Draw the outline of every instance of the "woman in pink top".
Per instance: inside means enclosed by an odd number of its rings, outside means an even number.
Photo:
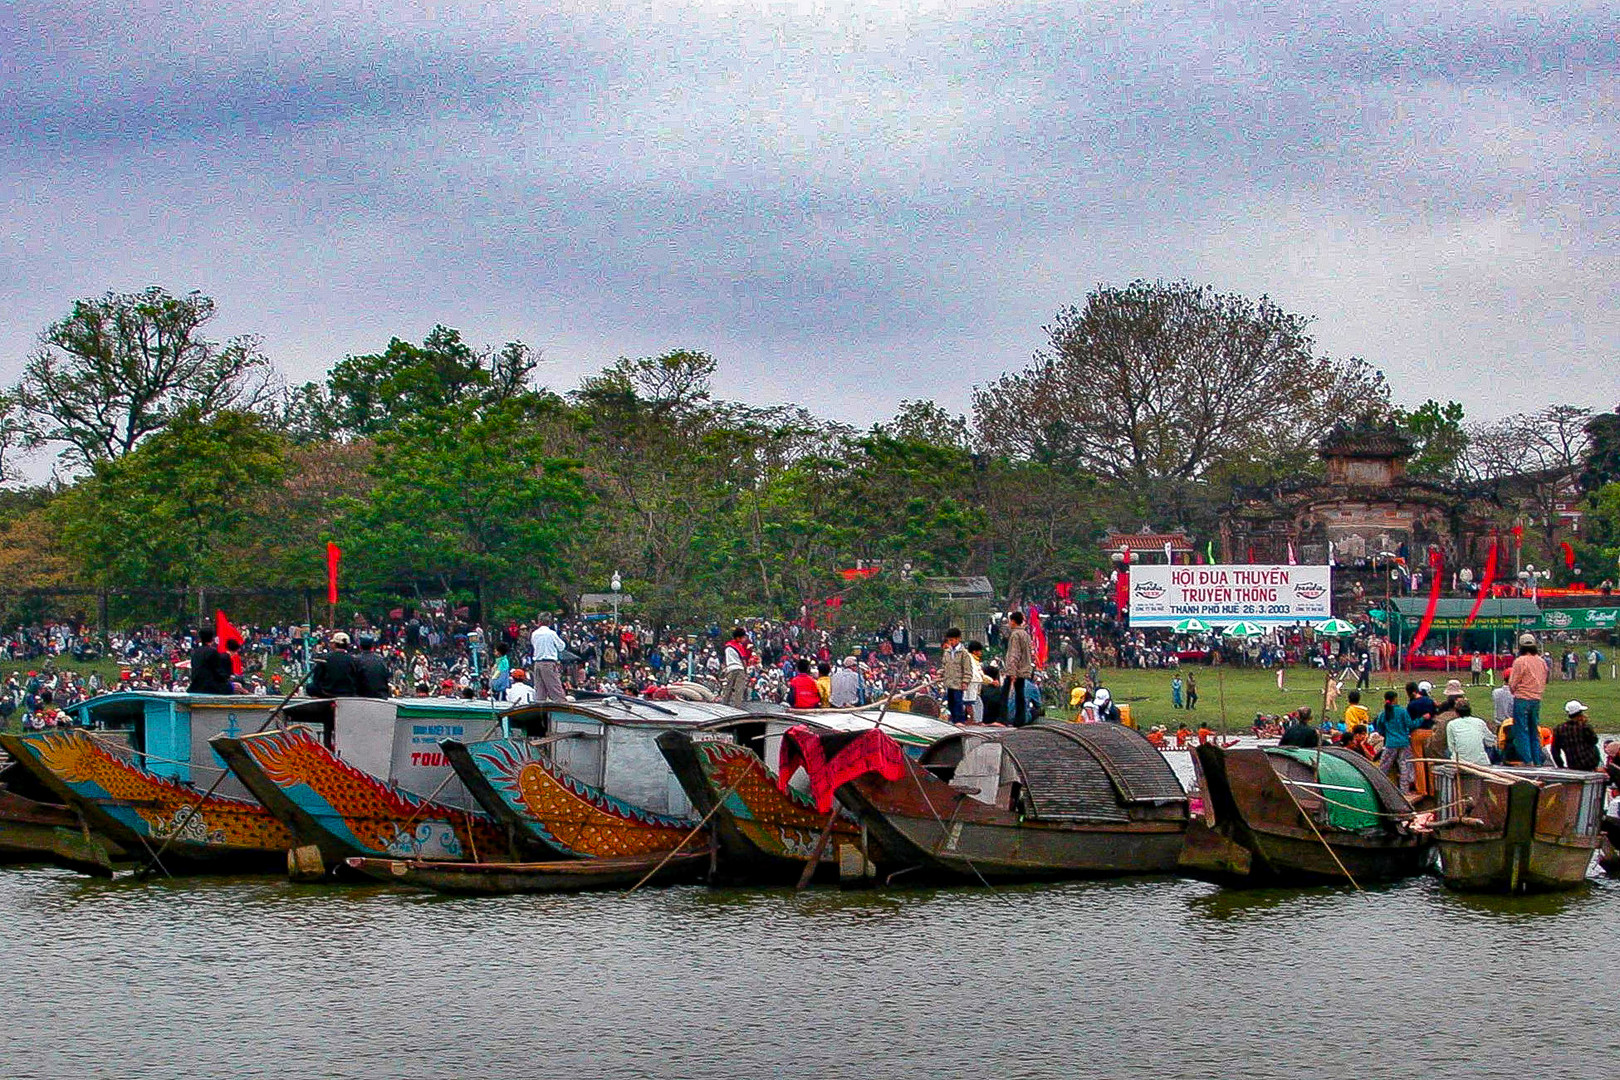
[[[1519,638],[1519,654],[1515,659],[1508,676],[1507,684],[1513,695],[1513,715],[1512,740],[1516,758],[1529,765],[1541,765],[1543,760],[1539,730],[1540,703],[1547,683],[1547,666],[1540,656],[1536,638],[1527,632]]]

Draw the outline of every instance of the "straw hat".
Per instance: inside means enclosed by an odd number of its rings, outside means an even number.
[[[1445,684],[1444,691],[1444,696],[1451,697],[1457,697],[1462,696],[1466,693],[1459,679],[1451,679]]]

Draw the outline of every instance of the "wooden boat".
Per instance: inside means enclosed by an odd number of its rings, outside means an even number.
[[[115,862],[127,861],[128,855],[98,833],[93,833],[79,813],[64,805],[30,799],[0,786],[0,864],[49,863],[96,876],[111,877]]]
[[[789,727],[802,723],[821,733],[866,731],[879,724],[879,712],[815,712],[809,710],[762,713],[721,721],[697,731],[668,731],[658,736],[657,744],[699,817],[706,817],[718,852],[718,874],[726,880],[796,882],[818,849],[823,870],[834,870],[842,864],[856,877],[879,860],[876,848],[852,814],[842,810],[834,816],[828,841],[820,841],[830,816],[818,810],[802,787],[781,788],[768,762],[778,761],[782,736]],[[915,755],[940,738],[958,733],[956,727],[920,715],[882,714],[882,728]]]
[[[632,887],[644,880],[661,884],[698,880],[710,864],[710,851],[702,845],[696,850],[684,850],[672,855],[666,852],[643,856],[522,863],[470,863],[349,857],[345,864],[353,873],[384,882],[441,893],[471,895],[500,895],[520,893],[572,892]]]
[[[738,714],[738,710],[719,704],[614,697],[534,704],[508,713],[508,738],[476,742],[444,741],[442,748],[471,795],[520,842],[548,851],[550,858],[631,857],[670,850],[680,844],[698,824],[691,804],[658,749],[656,737],[669,730],[690,729]]]
[[[1433,828],[1439,851],[1439,873],[1447,886],[1459,891],[1503,893],[1547,892],[1574,888],[1584,882],[1600,840],[1606,780],[1604,773],[1548,768],[1481,768],[1453,762],[1439,762],[1430,766],[1437,780],[1437,810]]]
[[[286,729],[212,739],[210,743],[246,787],[290,833],[296,845],[318,849],[319,863],[304,870],[311,877],[352,857],[384,857],[452,861],[513,859],[524,853],[469,797],[438,745],[440,738],[476,736],[501,729],[501,715],[490,703],[455,699],[386,699],[344,698],[294,710]]]
[[[268,719],[282,699],[269,697],[194,695],[146,691],[130,691],[98,696],[64,710],[77,726],[0,737],[0,746],[55,798],[82,816],[91,831],[102,835],[131,856],[145,862],[162,849],[164,869],[170,872],[272,870],[283,866],[292,835],[240,785],[227,776],[210,795],[207,790],[225,771],[206,741],[218,732],[250,730]]]
[[[837,787],[837,798],[865,824],[900,871],[959,880],[1044,879],[1162,873],[1174,870],[1188,819],[1187,796],[1166,760],[1142,735],[1121,725],[1042,722],[1022,728],[966,728],[933,744],[915,761],[905,757],[892,781],[876,774],[861,775]]]
[[[1235,749],[1206,745],[1195,748],[1194,759],[1203,812],[1190,823],[1179,867],[1188,874],[1223,881],[1289,884],[1346,882],[1347,874],[1358,884],[1396,880],[1423,872],[1431,855],[1431,836],[1410,828],[1411,808],[1383,773],[1358,753],[1330,747],[1308,750],[1278,747]]]

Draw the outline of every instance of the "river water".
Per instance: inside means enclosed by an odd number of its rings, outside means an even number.
[[[497,1078],[1016,1077],[1285,1078],[1608,1076],[1615,1057],[1620,955],[1609,936],[1620,919],[1620,882],[1599,880],[1570,895],[1511,900],[1457,897],[1429,878],[1363,894],[1347,890],[1237,892],[1175,878],[984,889],[849,892],[677,889],[613,895],[451,899],[376,887],[306,886],[269,878],[96,882],[53,869],[0,869],[0,988],[9,1020],[0,1036],[0,1077]]]

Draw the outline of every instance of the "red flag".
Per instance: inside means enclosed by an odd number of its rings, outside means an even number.
[[[225,618],[225,612],[214,607],[214,648],[229,657],[233,675],[241,675],[241,646],[247,642],[241,635],[241,631],[231,625],[229,620]],[[237,645],[237,651],[226,648],[233,640]]]
[[[233,674],[242,674],[243,662],[240,651],[245,643],[244,637],[229,620],[223,610],[216,609],[216,647],[219,652],[227,654],[232,658]],[[237,646],[237,651],[231,651],[227,645],[234,640]]]
[[[1571,544],[1567,541],[1561,543],[1561,547],[1567,569],[1573,570],[1576,560],[1575,552]]]
[[[1036,666],[1043,669],[1049,662],[1049,654],[1048,639],[1041,622],[1040,615],[1040,610],[1037,605],[1031,604],[1028,610],[1028,616],[1034,647]]]
[[[1065,581],[1054,582],[1054,588],[1055,594],[1059,599],[1066,600],[1072,599],[1073,593],[1073,583]]]
[[[1481,580],[1479,593],[1465,622],[1464,630],[1468,629],[1474,622],[1484,601],[1491,593],[1497,571],[1498,551],[1498,541],[1493,538]]]
[[[341,549],[333,542],[328,542],[326,554],[328,604],[336,604],[338,600],[338,579],[339,565],[341,558]]]
[[[1511,527],[1510,531],[1515,541],[1515,546],[1522,546],[1522,540],[1524,532],[1524,526],[1517,524]]]
[[[1443,564],[1443,557],[1437,548],[1430,553],[1430,563],[1432,570],[1430,591],[1424,615],[1417,632],[1407,652],[1407,660],[1409,665],[1416,656],[1419,648],[1427,636],[1435,619],[1442,581],[1441,569]]]

